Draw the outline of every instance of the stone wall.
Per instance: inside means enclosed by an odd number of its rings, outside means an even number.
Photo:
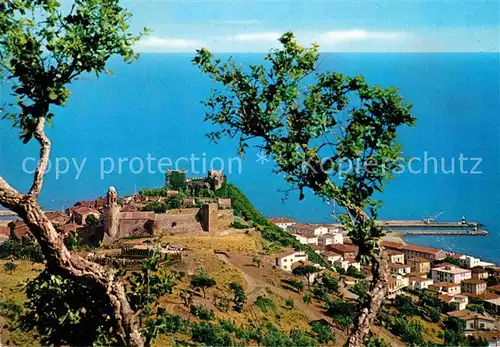
[[[232,224],[234,221],[234,213],[233,209],[226,209],[222,210],[218,210],[218,230],[221,231],[228,229]]]

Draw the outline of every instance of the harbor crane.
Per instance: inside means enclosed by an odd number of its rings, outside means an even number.
[[[442,211],[440,212],[434,216],[432,217],[427,217],[423,219],[425,220],[423,220],[425,224],[429,224],[435,221],[440,215],[444,213],[444,211]]]

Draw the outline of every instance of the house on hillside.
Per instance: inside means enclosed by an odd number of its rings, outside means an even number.
[[[52,224],[61,226],[66,224],[70,221],[70,217],[66,214],[61,212],[54,211],[52,212],[46,212],[45,215],[52,223]]]
[[[324,246],[332,244],[342,244],[343,242],[343,235],[338,233],[334,234],[325,234],[318,237],[318,244]]]
[[[443,294],[439,296],[440,300],[447,303],[452,307],[454,311],[458,311],[465,310],[468,304],[468,297],[464,295],[451,295]]]
[[[447,266],[443,266],[434,268],[431,269],[431,275],[432,279],[436,282],[441,282],[460,283],[465,280],[472,278],[472,273],[470,269],[464,269],[451,265]]]
[[[325,251],[321,254],[326,261],[333,266],[335,262],[341,260],[342,258],[343,257],[339,254],[331,251]]]
[[[286,231],[288,227],[296,223],[295,220],[294,220],[290,218],[271,218],[270,221],[282,229]]]
[[[488,271],[485,269],[481,267],[474,267],[471,269],[472,277],[473,279],[486,280],[488,279],[489,275]]]
[[[490,310],[496,314],[496,315],[500,315],[500,297],[496,298],[490,299],[488,299],[484,301],[484,305],[486,309]]]
[[[400,274],[401,275],[406,275],[410,273],[411,271],[411,267],[408,265],[401,264],[397,263],[390,263],[389,265],[389,269],[390,269],[392,273]]]
[[[28,237],[31,235],[29,228],[24,221],[20,220],[16,220],[9,223],[8,226],[10,229],[11,235],[13,232],[13,234],[18,240],[22,240],[23,238]]]
[[[481,339],[482,340],[487,342],[488,343],[488,347],[500,347],[500,331],[477,331],[469,334],[477,340]]]
[[[305,244],[316,245],[318,244],[318,236],[317,236],[313,234],[292,234],[292,236],[298,240],[301,244]]]
[[[101,215],[98,211],[92,208],[85,206],[78,206],[70,209],[69,208],[70,212],[71,221],[78,224],[83,225],[86,223],[86,219],[91,215],[99,219]]]
[[[405,264],[404,252],[397,250],[393,250],[391,249],[386,251],[387,254],[391,263],[404,264]]]
[[[357,261],[356,261],[354,257],[343,257],[333,262],[333,266],[337,269],[342,269],[346,272],[348,268],[352,266],[353,267],[359,271],[361,271],[361,264]]]
[[[426,273],[426,274],[430,272],[431,268],[431,263],[428,259],[424,258],[417,257],[410,259],[407,260],[407,264],[411,266],[411,271],[413,272]]]
[[[495,319],[489,316],[484,315],[480,314],[473,314],[475,313],[458,318],[465,322],[466,326],[466,332],[465,330],[466,335],[470,334],[474,331],[479,330],[493,330],[496,328],[495,323]]]
[[[294,224],[287,227],[287,231],[293,234],[313,234],[317,236],[323,235],[328,233],[328,228],[324,226],[308,224]]]
[[[414,289],[421,290],[428,289],[429,285],[433,284],[434,282],[433,280],[429,278],[417,277],[410,277],[409,280],[409,285]]]
[[[326,249],[341,255],[344,259],[348,258],[352,258],[356,256],[359,250],[360,249],[356,246],[351,244],[331,244],[326,246]]]
[[[388,293],[387,298],[392,299],[396,297],[398,295],[402,293],[403,288],[408,287],[409,285],[409,277],[393,274],[389,277],[388,282]]]
[[[460,283],[440,282],[436,282],[434,283],[429,285],[428,288],[431,291],[438,293],[442,293],[452,295],[456,295],[461,293],[461,287]]]
[[[405,256],[406,261],[413,258],[424,258],[432,261],[441,260],[446,257],[446,253],[440,249],[417,245],[411,244],[406,244],[398,242],[388,241],[381,241],[380,245],[389,250],[397,250],[403,252]]]
[[[453,257],[459,262],[460,266],[467,268],[471,268],[476,267],[480,265],[481,261],[479,258],[471,257],[473,256],[462,255],[458,255],[458,257]]]
[[[487,287],[487,283],[481,280],[470,278],[471,279],[464,280],[462,283],[462,292],[464,292],[476,294],[481,294],[485,292]]]
[[[303,251],[300,251],[290,250],[278,255],[275,259],[275,265],[281,269],[287,271],[291,272],[292,270],[292,265],[295,263],[308,260],[308,258],[307,254]]]

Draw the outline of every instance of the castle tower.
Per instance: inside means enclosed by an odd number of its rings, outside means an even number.
[[[118,204],[118,195],[115,188],[111,186],[108,190],[107,195],[107,204],[104,210],[104,221],[106,237],[113,239],[117,236],[119,223],[120,207]]]

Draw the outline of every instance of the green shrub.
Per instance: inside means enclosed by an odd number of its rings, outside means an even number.
[[[209,310],[204,307],[205,306],[199,305],[191,305],[190,309],[190,313],[194,315],[196,317],[202,320],[211,320],[215,318],[213,310]]]
[[[276,310],[276,306],[274,302],[271,298],[264,297],[262,296],[258,296],[255,301],[255,305],[256,305],[260,308],[263,313],[267,313],[270,311],[274,312]]]
[[[247,229],[249,226],[248,225],[243,223],[239,221],[234,221],[231,225],[231,227],[238,229]]]

